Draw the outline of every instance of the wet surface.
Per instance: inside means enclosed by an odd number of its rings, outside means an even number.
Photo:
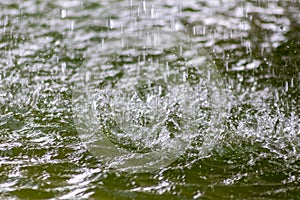
[[[0,2],[0,171],[0,198],[64,199],[77,198],[112,199],[239,199],[299,199],[300,113],[300,72],[299,61],[300,39],[299,2],[233,2],[228,3],[195,1],[178,2],[172,1],[112,1],[108,2],[86,1],[10,1],[6,3]],[[194,139],[191,148],[170,165],[150,173],[128,173],[109,168],[84,146],[77,131],[73,116],[72,98],[74,86],[80,81],[79,71],[82,66],[96,67],[102,62],[95,53],[100,44],[131,27],[147,27],[149,24],[177,31],[193,40],[195,46],[205,49],[221,78],[224,90],[228,91],[226,98],[226,109],[218,111],[224,120],[218,141],[206,156],[201,156],[197,150],[202,143],[200,138]],[[106,78],[103,84],[110,84],[119,80],[120,67],[132,57],[116,60],[114,68],[104,69]],[[164,124],[169,128],[168,133],[176,132],[174,120]],[[198,80],[200,75],[187,70],[187,79]],[[147,88],[140,88],[140,98],[147,101]],[[167,94],[169,82],[157,82]],[[180,68],[180,58],[176,57],[171,69]],[[214,126],[202,127],[201,131],[216,130]],[[151,116],[161,116],[150,108]],[[143,139],[143,135],[137,132],[138,139]],[[107,55],[114,57],[113,51]],[[196,98],[192,93],[189,99]],[[125,143],[125,148],[131,148]]]

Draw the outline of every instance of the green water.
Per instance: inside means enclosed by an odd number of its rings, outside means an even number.
[[[7,1],[1,0],[0,6],[0,199],[174,199],[300,199],[300,90],[300,5],[298,1],[268,2],[264,1],[232,1],[225,3],[218,1],[123,1],[69,0],[41,1],[37,0]],[[205,49],[222,80],[222,88],[230,93],[226,97],[225,108],[216,112],[222,117],[222,130],[214,148],[204,156],[197,151],[201,141],[193,141],[192,147],[172,163],[153,172],[143,173],[124,172],[109,168],[84,146],[79,136],[73,116],[72,98],[74,87],[79,80],[78,75],[79,69],[84,65],[98,66],[101,61],[97,60],[96,47],[108,38],[135,24],[147,26],[154,18],[157,26],[173,29],[193,40],[195,45]],[[123,71],[117,66],[128,62],[124,60],[115,62],[115,68],[108,70],[104,85],[117,82],[122,76],[118,73]],[[180,68],[182,59],[175,56],[173,68]],[[208,127],[202,126],[201,131],[211,130],[217,132],[217,128],[212,123]],[[193,78],[187,80],[197,80],[201,75],[194,73],[192,68],[188,72]],[[174,124],[168,125],[169,132],[176,131]],[[112,51],[108,56],[114,57],[116,52]],[[156,56],[163,59],[162,54]]]

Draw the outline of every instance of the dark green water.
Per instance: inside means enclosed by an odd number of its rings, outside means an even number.
[[[51,1],[28,0],[20,1],[7,1],[1,0],[0,6],[0,199],[182,199],[300,199],[300,193],[300,49],[300,5],[298,1],[267,2],[263,1],[232,1],[225,3],[218,1],[114,1],[75,0]],[[83,145],[78,134],[73,116],[72,96],[74,87],[79,80],[78,75],[79,69],[84,65],[100,66],[96,48],[104,41],[137,23],[140,27],[147,24],[154,19],[157,26],[174,29],[192,40],[209,54],[222,80],[223,89],[231,92],[226,98],[226,108],[218,111],[223,118],[219,139],[209,153],[203,157],[197,151],[200,142],[195,140],[190,149],[170,165],[150,173],[130,173],[108,168]],[[114,83],[123,76],[117,73],[123,71],[118,66],[129,61],[125,59],[114,63],[115,68],[107,70],[107,76],[103,84]],[[191,69],[188,73],[193,81],[202,76]],[[173,68],[181,68],[181,58],[175,56]],[[201,130],[219,130],[212,124],[208,127],[203,126]],[[175,124],[167,124],[170,132],[177,132]],[[115,57],[115,52],[107,52],[108,57]],[[162,58],[162,54],[152,56]]]

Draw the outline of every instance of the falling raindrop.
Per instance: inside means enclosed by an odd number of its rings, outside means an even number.
[[[61,17],[62,19],[66,18],[67,14],[67,10],[65,9],[61,9]]]

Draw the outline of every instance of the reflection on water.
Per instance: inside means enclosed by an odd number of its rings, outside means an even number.
[[[273,2],[257,1],[253,2],[189,1],[112,1],[108,2],[86,1],[9,1],[0,3],[0,131],[0,198],[60,198],[143,199],[168,198],[173,199],[222,198],[245,199],[299,199],[299,161],[300,129],[299,109],[300,102],[299,33],[300,27],[299,14],[300,2]],[[92,57],[91,65],[103,62],[93,53],[97,47],[113,35],[136,25],[147,27],[154,19],[158,27],[172,29],[192,39],[197,47],[205,49],[222,75],[223,87],[232,92],[227,95],[226,110],[220,112],[224,120],[225,130],[212,152],[205,157],[201,157],[191,149],[170,165],[154,172],[137,174],[121,172],[108,168],[88,151],[79,139],[72,115],[72,88],[80,81],[79,68]],[[109,78],[103,84],[116,82],[118,75],[118,60],[113,68],[105,71]],[[202,144],[201,139],[195,140],[191,145],[195,149]],[[147,89],[141,89],[141,96],[147,98]],[[162,86],[161,93],[169,86],[158,82]],[[123,57],[125,63],[134,57]],[[113,57],[116,51],[106,53]]]

